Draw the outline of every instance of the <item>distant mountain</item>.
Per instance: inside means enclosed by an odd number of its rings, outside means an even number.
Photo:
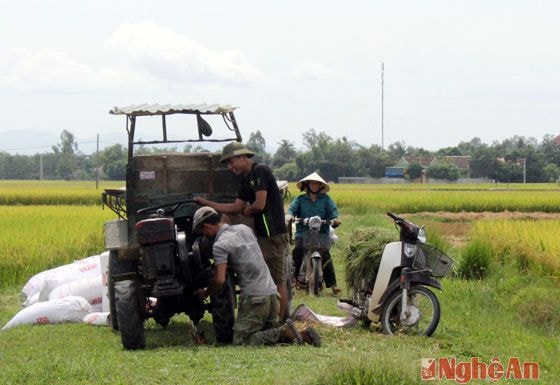
[[[45,132],[21,130],[8,131],[0,132],[0,151],[7,152],[13,154],[17,153],[27,155],[31,155],[36,153],[51,152],[52,150],[51,146],[56,144],[59,138],[58,135]]]
[[[52,152],[52,147],[57,145],[60,141],[60,133],[54,134],[48,132],[28,130],[13,130],[0,132],[0,152],[7,152],[11,154],[33,155],[39,153]],[[126,147],[127,143],[126,133],[118,132],[112,132],[114,133],[100,134],[99,141],[99,148],[101,149],[119,143]],[[78,150],[85,154],[90,154],[96,151],[96,134],[87,138],[81,138],[75,134],[75,140],[78,145]]]

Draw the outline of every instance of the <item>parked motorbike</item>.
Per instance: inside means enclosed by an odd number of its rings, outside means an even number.
[[[376,277],[364,283],[363,287],[355,291],[351,299],[340,300],[339,307],[347,309],[356,317],[362,320],[368,325],[374,322],[380,322],[383,332],[388,335],[399,334],[430,336],[435,332],[440,320],[441,310],[438,298],[428,287],[443,289],[438,279],[444,277],[452,268],[453,260],[440,250],[426,243],[426,233],[424,229],[405,219],[388,212],[387,215],[392,218],[400,234],[400,242],[391,242],[385,245]]]
[[[305,286],[309,295],[319,295],[323,287],[323,280],[322,259],[319,251],[330,248],[331,241],[330,237],[324,234],[320,234],[321,225],[326,225],[336,227],[331,220],[323,220],[318,216],[306,218],[294,218],[294,223],[301,223],[310,230],[304,232],[303,237],[304,256],[299,275],[297,279],[299,286]],[[304,281],[304,285],[300,284]]]

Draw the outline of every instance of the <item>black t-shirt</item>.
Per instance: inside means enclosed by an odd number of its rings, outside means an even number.
[[[267,191],[266,202],[264,209],[261,213],[254,214],[254,219],[255,233],[260,236],[267,237],[287,232],[283,203],[281,197],[276,181],[271,171],[267,166],[254,163],[249,174],[242,178],[240,189],[238,193],[238,198],[244,201],[252,203],[256,200],[256,191]]]

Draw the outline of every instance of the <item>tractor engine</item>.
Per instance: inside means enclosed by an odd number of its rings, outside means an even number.
[[[176,245],[177,237],[177,233],[173,218],[160,217],[141,220],[136,224],[137,240],[140,246],[140,253],[142,273],[145,283],[153,287],[151,292],[154,297],[159,298],[171,296],[182,295],[184,287],[176,278],[177,270],[176,261],[177,249]]]

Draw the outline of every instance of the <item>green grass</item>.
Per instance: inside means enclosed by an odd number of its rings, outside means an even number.
[[[520,274],[516,268],[502,266],[483,281],[465,281],[458,279],[443,280],[444,291],[437,293],[442,305],[442,321],[432,338],[386,337],[376,330],[368,330],[359,326],[347,330],[318,326],[324,345],[320,348],[289,346],[261,347],[194,347],[190,335],[190,327],[185,316],[175,316],[166,331],[150,320],[146,326],[147,350],[130,352],[123,350],[118,334],[107,327],[95,327],[78,324],[16,327],[0,334],[0,361],[3,365],[1,384],[264,384],[419,384],[421,358],[455,357],[459,360],[469,360],[474,356],[487,363],[497,355],[504,363],[511,357],[518,357],[523,361],[537,361],[540,365],[540,384],[556,384],[560,374],[557,360],[560,350],[557,340],[558,315],[546,307],[547,298],[540,295],[557,292],[559,283],[528,273]],[[342,216],[344,222],[338,231],[342,241],[333,252],[339,285],[344,286],[344,266],[341,252],[356,224],[383,223],[383,218]],[[315,298],[298,292],[294,304],[305,303],[319,314],[344,315],[336,306],[336,299],[328,294]],[[0,291],[0,324],[5,324],[19,309],[18,286]],[[212,334],[210,319],[207,315],[201,326],[211,340]],[[528,301],[540,300],[537,307],[527,307]],[[535,308],[540,312],[527,317]],[[529,383],[511,380],[506,383]]]
[[[556,359],[560,353],[555,333],[533,324],[526,325],[518,317],[515,305],[510,301],[502,302],[511,288],[502,287],[512,283],[493,280],[485,282],[470,282],[458,280],[445,280],[443,292],[438,293],[444,310],[441,323],[433,338],[389,337],[358,327],[340,330],[319,326],[323,341],[323,348],[288,346],[264,347],[194,347],[190,338],[190,327],[184,317],[175,317],[165,331],[150,321],[147,326],[147,350],[131,352],[122,350],[118,334],[105,327],[78,325],[23,326],[0,333],[0,359],[3,364],[2,384],[143,384],[149,379],[150,383],[163,384],[292,384],[349,383],[332,379],[354,376],[356,371],[367,369],[375,373],[379,369],[395,380],[400,375],[410,383],[418,383],[421,358],[455,357],[463,361],[477,356],[487,363],[496,355],[504,362],[510,357],[518,357],[523,361],[536,361],[540,364],[541,378],[540,384],[555,384],[560,375]],[[311,300],[304,296],[298,296],[298,302],[306,302],[310,307],[323,314],[340,314],[335,308],[335,299],[328,296]],[[3,291],[0,320],[4,324],[17,309],[17,294],[13,291]],[[512,287],[517,291],[530,280],[523,279]],[[203,322],[202,328],[211,335],[210,322]],[[542,283],[530,282],[539,287]]]

